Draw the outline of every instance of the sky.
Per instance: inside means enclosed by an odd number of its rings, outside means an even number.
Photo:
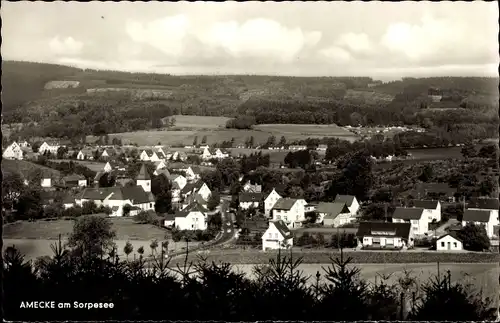
[[[406,76],[498,76],[499,53],[498,42],[498,6],[496,2],[304,2],[134,2],[3,2],[1,7],[2,29],[2,59],[55,63],[87,68],[178,74],[254,74],[308,76],[369,76],[380,79],[396,79]]]

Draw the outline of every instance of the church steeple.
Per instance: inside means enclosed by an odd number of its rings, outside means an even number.
[[[136,179],[137,186],[142,186],[145,192],[151,192],[151,178],[148,173],[146,168],[145,164],[142,164],[141,168],[138,175]]]

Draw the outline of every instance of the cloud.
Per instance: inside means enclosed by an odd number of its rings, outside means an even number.
[[[389,26],[381,39],[380,44],[387,50],[389,55],[399,55],[404,60],[411,64],[429,65],[450,64],[461,62],[471,63],[480,62],[491,62],[497,60],[498,52],[498,44],[494,29],[488,28],[479,28],[467,24],[452,16],[445,18],[436,18],[430,15],[424,15],[419,24],[411,24],[400,22],[394,23]]]
[[[366,53],[372,51],[372,44],[368,36],[364,33],[347,33],[341,35],[337,41],[337,45],[345,48],[352,52],[361,53]]]
[[[82,51],[84,44],[81,42],[77,41],[71,37],[67,37],[61,41],[57,35],[49,43],[49,47],[52,52],[53,53],[58,56],[71,56],[78,55]]]
[[[215,22],[209,25],[201,26],[194,23],[184,15],[177,15],[156,20],[146,24],[131,21],[127,23],[126,29],[127,33],[133,41],[151,46],[160,50],[165,54],[180,61],[190,57],[201,55],[205,60],[217,56],[228,56],[232,58],[256,58],[274,60],[285,63],[293,61],[303,49],[315,46],[321,39],[321,32],[315,31],[303,31],[299,28],[288,28],[275,21],[261,18],[248,20],[241,24],[236,21],[229,21]]]
[[[340,63],[345,63],[351,60],[351,56],[349,52],[346,50],[340,47],[336,46],[333,46],[326,48],[319,51],[319,52],[324,58],[332,60],[334,62],[336,61]]]

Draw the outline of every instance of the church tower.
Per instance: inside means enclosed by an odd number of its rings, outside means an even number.
[[[151,179],[146,169],[145,164],[142,164],[141,168],[136,180],[137,186],[142,186],[145,192],[151,192]]]

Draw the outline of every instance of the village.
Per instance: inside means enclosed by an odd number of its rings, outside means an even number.
[[[498,199],[486,198],[476,198],[465,206],[461,221],[451,219],[442,222],[441,201],[414,199],[411,206],[397,207],[390,218],[383,221],[364,221],[360,213],[360,206],[364,203],[355,196],[338,194],[332,202],[307,201],[303,198],[290,198],[278,186],[267,192],[262,192],[262,186],[240,177],[241,191],[232,195],[227,192],[213,192],[202,179],[202,167],[211,167],[215,161],[233,158],[227,150],[217,148],[213,149],[206,145],[185,147],[188,151],[171,150],[161,146],[146,147],[140,150],[135,147],[99,146],[75,149],[54,143],[43,142],[34,153],[27,141],[10,144],[3,152],[4,159],[21,160],[34,160],[42,156],[71,160],[75,163],[89,161],[101,162],[102,168],[92,179],[79,174],[71,174],[58,178],[47,172],[42,172],[40,182],[42,203],[45,208],[59,198],[65,210],[91,202],[97,207],[107,208],[109,217],[132,217],[142,212],[155,213],[155,205],[157,198],[152,192],[152,177],[162,176],[171,183],[170,196],[171,212],[156,215],[164,218],[161,222],[164,227],[184,231],[207,230],[210,215],[220,210],[222,221],[228,223],[222,229],[229,241],[244,241],[250,230],[235,217],[244,217],[244,221],[258,219],[267,226],[253,231],[260,238],[262,250],[287,249],[299,244],[296,240],[306,232],[325,232],[331,235],[349,231],[357,238],[352,246],[355,250],[406,250],[419,249],[418,241],[433,240],[435,252],[465,251],[464,245],[458,232],[469,224],[484,226],[488,237],[493,243],[498,241],[499,207]],[[134,179],[128,176],[127,165],[133,161],[142,165]],[[103,185],[103,179],[112,176],[115,180],[112,185]],[[296,151],[306,149],[302,146],[286,147]],[[198,159],[199,165],[188,164],[194,158]],[[327,149],[321,145],[318,150]],[[226,201],[231,201],[228,208]]]

